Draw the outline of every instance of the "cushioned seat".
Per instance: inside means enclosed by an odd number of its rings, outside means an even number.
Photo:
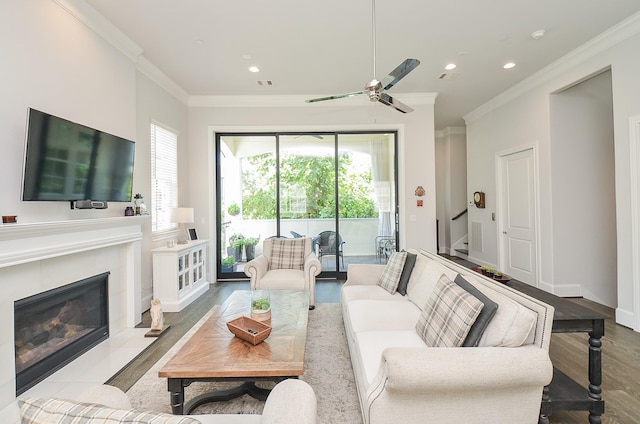
[[[321,263],[313,252],[311,238],[271,238],[263,241],[263,254],[245,264],[244,271],[250,279],[251,290],[274,290],[278,289],[301,290],[309,290],[309,301],[310,309],[315,308],[315,278],[321,271]]]

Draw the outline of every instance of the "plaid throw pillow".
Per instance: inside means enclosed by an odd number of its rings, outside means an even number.
[[[82,403],[59,399],[29,398],[22,400],[18,400],[22,424],[60,423],[89,424],[117,424],[121,423],[132,424],[200,424],[198,420],[188,417],[156,412],[146,412],[122,409],[115,409],[100,405],[88,403]]]
[[[461,347],[483,307],[483,303],[456,284],[443,274],[438,281],[434,290],[428,300],[416,325],[416,330],[428,347]]]
[[[304,270],[304,252],[306,239],[302,238],[293,239],[279,238],[273,240],[269,269],[295,269]]]
[[[406,250],[401,252],[394,252],[390,257],[383,272],[379,278],[378,285],[385,289],[391,294],[395,294],[405,263],[407,256]]]

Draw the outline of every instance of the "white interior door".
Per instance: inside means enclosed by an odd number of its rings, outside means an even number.
[[[519,152],[506,155],[501,157],[501,203],[502,207],[501,232],[501,267],[504,272],[511,277],[534,286],[537,286],[536,244],[536,226],[535,165],[533,149],[528,149]]]

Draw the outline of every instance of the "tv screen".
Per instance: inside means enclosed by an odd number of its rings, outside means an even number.
[[[87,200],[125,202],[131,201],[135,145],[133,141],[122,138],[33,109],[29,109],[27,128],[22,199],[26,201],[64,201]]]

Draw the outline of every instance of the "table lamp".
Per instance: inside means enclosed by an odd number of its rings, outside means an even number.
[[[179,227],[178,244],[187,244],[189,238],[185,227],[185,223],[194,223],[194,208],[188,208],[180,207],[171,209],[170,219],[172,223],[178,223]]]

